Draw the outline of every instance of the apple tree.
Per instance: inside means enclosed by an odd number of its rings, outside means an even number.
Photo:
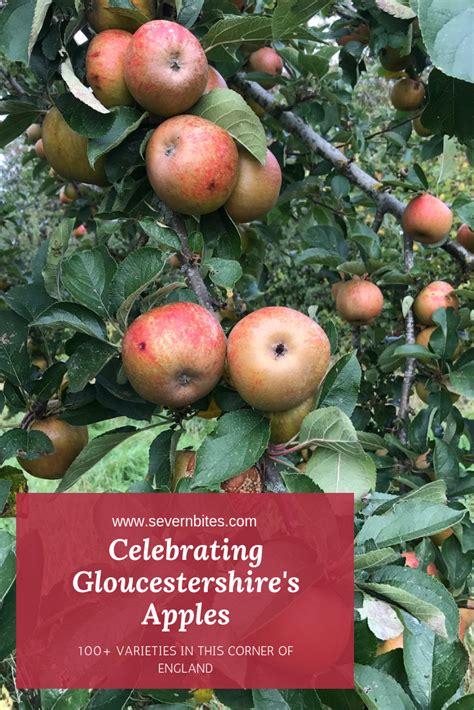
[[[56,195],[58,211],[43,224],[37,245],[27,240],[21,258],[2,241],[1,258],[16,277],[3,285],[0,309],[0,405],[4,410],[0,448],[0,510],[14,516],[16,490],[27,490],[31,477],[58,479],[51,490],[68,491],[111,451],[146,429],[156,429],[147,469],[129,490],[136,492],[349,492],[355,499],[355,689],[346,691],[303,690],[193,691],[15,691],[21,708],[49,708],[62,701],[75,708],[144,707],[172,702],[174,707],[220,702],[231,708],[470,708],[466,641],[473,616],[473,441],[474,351],[470,345],[474,292],[469,282],[474,265],[474,201],[460,188],[451,200],[441,199],[443,180],[474,159],[473,17],[471,3],[423,0],[276,0],[175,0],[86,0],[10,0],[2,5],[0,36],[0,142],[3,148],[25,133],[24,159],[32,165],[34,187],[43,196]],[[0,658],[14,659],[14,537],[0,530]],[[288,288],[304,272],[303,290],[316,296],[301,309],[288,308],[285,289],[272,301],[276,270],[284,273]],[[18,228],[14,194],[1,191],[0,229]],[[187,446],[190,430],[200,432],[193,449]],[[109,422],[106,432],[95,436],[95,424]]]

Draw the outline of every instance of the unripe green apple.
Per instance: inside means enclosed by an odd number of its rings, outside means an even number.
[[[266,413],[270,420],[271,429],[270,442],[277,444],[287,442],[298,434],[302,423],[304,419],[314,408],[314,395],[312,395],[302,403],[291,409],[286,411]]]

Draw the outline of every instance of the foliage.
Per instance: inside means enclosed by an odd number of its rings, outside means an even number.
[[[158,492],[172,489],[171,472],[177,447],[198,449],[196,474],[178,490],[220,490],[221,482],[255,464],[277,471],[279,484],[290,491],[349,491],[355,495],[355,631],[356,685],[352,691],[216,691],[217,700],[232,708],[412,708],[463,707],[468,654],[458,637],[459,611],[473,595],[473,429],[466,400],[473,398],[474,349],[469,347],[474,289],[469,285],[466,255],[441,244],[432,250],[402,239],[397,210],[384,209],[379,197],[392,193],[404,200],[426,189],[451,203],[457,227],[462,220],[474,228],[474,205],[469,196],[472,186],[474,80],[470,54],[446,52],[446,45],[470,47],[468,4],[357,0],[349,7],[335,2],[249,1],[243,14],[228,0],[158,4],[166,14],[192,30],[232,89],[208,93],[191,110],[225,128],[260,161],[268,144],[284,170],[279,204],[264,219],[238,229],[222,209],[198,220],[176,216],[154,196],[144,170],[143,150],[157,120],[139,108],[121,107],[105,111],[85,86],[85,45],[76,43],[77,30],[93,35],[73,1],[10,0],[3,10],[0,40],[2,85],[0,143],[9,145],[1,163],[10,172],[0,191],[0,381],[0,406],[4,412],[0,443],[2,511],[20,472],[12,456],[40,457],[48,450],[48,437],[26,435],[31,417],[56,414],[73,424],[90,425],[95,435],[59,483],[59,490],[123,490],[138,482],[139,470],[131,465],[137,445],[149,447],[150,467],[141,477]],[[169,411],[142,399],[125,379],[119,346],[126,328],[141,313],[164,303],[202,300],[202,286],[220,315],[226,333],[245,312],[276,303],[298,308],[320,322],[331,341],[332,362],[315,406],[291,444],[268,445],[269,421],[251,409],[224,380],[208,397],[180,412]],[[109,189],[73,184],[78,197],[62,207],[57,194],[65,182],[16,139],[32,122],[40,121],[53,102],[71,128],[88,139],[89,163],[104,157]],[[282,77],[265,78],[275,99],[330,145],[327,151],[316,150],[262,100],[256,116],[241,81],[249,51],[272,42],[286,64]],[[412,114],[395,114],[388,104],[388,87],[395,76],[378,61],[387,47],[412,58],[407,75],[422,77],[429,89],[421,119],[433,136],[422,141],[412,130]],[[335,315],[331,284],[354,275],[367,276],[383,289],[386,304],[382,316],[369,326],[350,328]],[[90,700],[89,691],[47,691],[19,698],[25,707],[150,707],[170,701],[170,691],[98,691]],[[435,315],[438,328],[428,347],[415,346],[411,306],[419,288],[435,278],[455,284],[462,306],[459,313],[441,308]],[[0,659],[14,651],[14,536],[0,530]],[[108,485],[94,477],[99,467],[119,458],[123,479]],[[377,646],[404,630],[405,648],[377,657]],[[213,398],[222,412],[207,425],[199,415]],[[409,396],[415,379],[427,386],[427,405]],[[406,571],[400,552],[415,551],[420,567]],[[431,537],[450,528],[455,533],[438,546]],[[190,694],[181,691],[174,707],[189,707]],[[347,168],[346,159],[368,172],[355,177]],[[180,269],[169,263],[175,251],[181,254]],[[86,235],[74,237],[73,228],[85,224]],[[463,344],[462,355],[453,356],[458,336]],[[438,579],[426,572],[434,562]],[[344,471],[343,481],[335,475],[336,466]]]

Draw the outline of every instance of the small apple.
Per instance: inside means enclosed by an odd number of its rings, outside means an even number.
[[[425,381],[417,381],[415,384],[415,389],[416,393],[422,402],[429,404],[429,398],[431,393]],[[453,404],[459,399],[459,395],[456,393],[448,390],[450,397],[451,401]]]
[[[111,29],[118,29],[133,32],[145,22],[152,20],[156,17],[156,4],[155,0],[130,0],[129,4],[133,6],[138,12],[132,14],[128,8],[126,13],[120,7],[113,7],[109,4],[109,0],[89,0],[86,4],[86,17],[90,26],[98,33]]]
[[[41,125],[37,123],[33,123],[27,128],[26,133],[26,139],[27,143],[32,144],[36,143],[42,136],[42,129]]]
[[[64,194],[68,199],[73,201],[79,198],[80,194],[79,191],[73,183],[67,183],[64,187]]]
[[[135,102],[125,83],[124,74],[124,67],[125,57],[132,38],[131,34],[122,30],[112,29],[97,34],[91,41],[88,48],[86,58],[86,74],[87,80],[95,95],[105,107],[123,106],[133,106]]]
[[[392,104],[396,110],[409,111],[419,108],[423,103],[425,96],[425,89],[423,83],[410,78],[402,78],[394,84],[390,96]]]
[[[46,159],[46,155],[45,152],[43,139],[39,138],[35,143],[34,146],[34,150],[36,154],[37,157],[41,160],[42,160]]]
[[[347,322],[356,325],[363,325],[371,323],[382,311],[384,303],[383,294],[379,287],[367,280],[353,278],[351,280],[338,284],[336,290],[336,308],[341,318]]]
[[[72,202],[72,200],[66,195],[64,186],[62,186],[59,193],[59,202],[62,204],[68,204]]]
[[[239,152],[239,166],[237,182],[225,206],[227,212],[234,222],[241,223],[263,218],[275,205],[278,199],[282,181],[282,175],[279,163],[271,151],[267,150],[265,164],[261,165],[248,151],[242,148]]]
[[[213,67],[209,65],[208,70],[208,78],[206,86],[203,93],[205,94],[214,89],[219,88],[228,88],[225,80],[219,72]]]
[[[415,316],[418,322],[427,326],[435,325],[432,319],[433,313],[439,308],[446,308],[451,307],[457,310],[459,307],[459,300],[451,285],[443,281],[436,281],[429,284],[424,288],[420,292],[415,299],[413,306]]]
[[[281,74],[283,69],[283,63],[281,58],[273,48],[269,47],[263,47],[251,53],[248,59],[247,69],[252,72],[259,72],[266,73],[272,76],[277,76]]]
[[[203,689],[199,688],[201,689],[196,689],[192,691],[192,696],[195,702],[199,705],[205,705],[211,701],[214,696],[214,692],[213,689]]]
[[[385,47],[380,51],[379,56],[380,61],[384,69],[393,72],[400,71],[407,68],[413,64],[413,58],[411,54],[402,54],[401,49],[390,47]]]
[[[461,641],[464,641],[466,631],[469,627],[473,625],[474,621],[474,609],[468,608],[459,608],[460,623],[459,626],[459,637]]]
[[[441,200],[429,194],[424,193],[412,199],[406,207],[402,217],[402,225],[405,231],[410,238],[423,244],[434,244],[442,240],[449,232],[452,226],[453,216],[449,207]]]
[[[417,134],[421,137],[428,137],[434,134],[433,132],[422,124],[421,117],[417,115],[413,120],[413,128]]]
[[[88,232],[87,228],[84,224],[80,224],[79,226],[74,229],[73,228],[72,234],[74,237],[79,238],[83,236]]]
[[[184,115],[171,118],[160,125],[153,133],[146,150],[146,166],[149,180],[156,194],[171,208],[181,213],[199,215],[213,212],[223,205],[230,196],[237,180],[239,161],[237,149],[233,140],[227,131],[213,123],[197,116]]]
[[[474,253],[474,231],[466,224],[462,224],[459,228],[457,232],[456,241],[460,244],[466,249],[472,253]]]
[[[104,167],[104,158],[98,158],[94,169],[90,166],[87,155],[88,139],[71,129],[57,108],[53,107],[47,113],[43,125],[43,141],[46,158],[54,170],[65,179],[77,182],[83,182],[102,186],[107,185],[107,180]]]
[[[401,556],[405,558],[405,566],[416,569],[419,568],[419,561],[414,551],[401,552]],[[434,563],[429,563],[426,569],[426,573],[430,576],[438,576],[439,573]]]
[[[303,419],[314,409],[314,397],[313,395],[292,409],[286,411],[269,413],[266,414],[270,419],[271,428],[270,441],[276,444],[287,442],[295,436],[299,432]]]
[[[314,393],[325,375],[330,359],[330,346],[328,338],[322,328],[306,315],[287,307],[264,307],[246,316],[235,325],[228,338],[227,361],[231,382],[244,400],[257,409],[268,412],[280,412],[289,410],[301,404]]]
[[[192,476],[195,470],[196,454],[194,451],[182,450],[184,451],[177,451],[175,458],[175,467],[172,482],[172,489],[175,490],[179,481],[183,478],[187,478]]]
[[[48,436],[54,447],[54,453],[32,460],[18,458],[19,463],[25,471],[38,478],[52,480],[62,478],[66,471],[88,442],[88,431],[86,426],[74,426],[55,417],[34,421],[29,430],[42,432]]]
[[[188,302],[178,302],[153,309],[138,317],[126,331],[122,346],[122,357],[124,369],[133,388],[146,400],[172,408],[183,408],[207,395],[223,376],[226,345],[224,332],[214,317],[200,305]]]
[[[429,344],[431,336],[438,326],[431,326],[422,329],[416,337],[415,343],[423,346],[429,350]],[[454,360],[458,358],[461,353],[462,349],[461,345],[459,341],[453,354],[449,359]],[[426,366],[429,366],[429,363],[426,363]]]
[[[437,546],[441,546],[445,540],[454,534],[453,528],[448,528],[430,536],[431,541]]]
[[[379,656],[399,648],[403,649],[403,633],[398,636],[394,638],[388,639],[380,643],[379,644],[376,651],[376,656]]]
[[[166,117],[182,114],[194,104],[204,92],[208,79],[208,64],[206,56],[199,42],[189,30],[179,24],[164,20],[156,20],[145,24],[134,34],[130,43],[124,65],[125,82],[130,92],[137,102],[151,113]]]

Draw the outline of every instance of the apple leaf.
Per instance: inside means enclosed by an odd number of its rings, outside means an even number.
[[[67,302],[61,302],[51,306],[38,317],[31,325],[58,327],[67,327],[72,329],[102,340],[106,340],[106,331],[105,326],[101,319],[92,311],[78,304]]]
[[[469,399],[474,399],[474,361],[466,364],[458,369],[451,371],[449,377],[450,385],[455,391],[457,393]]]
[[[15,313],[3,310],[0,320],[0,372],[15,386],[21,388],[24,382],[28,382],[30,369],[30,363],[27,351],[27,338],[28,330],[26,321]]]
[[[209,268],[209,275],[211,280],[218,286],[228,289],[232,289],[242,276],[242,268],[238,261],[218,258],[212,258],[205,262],[205,266]]]
[[[384,671],[380,670],[368,665],[355,664],[354,671],[355,690],[364,703],[364,706],[373,710],[397,710],[401,708],[405,710],[415,710],[415,706],[400,684],[390,675]]]
[[[41,30],[47,13],[49,8],[52,3],[52,0],[36,0],[33,17],[31,31],[28,44],[28,59],[31,55],[31,53]]]
[[[132,690],[110,689],[100,689],[95,691],[89,702],[85,707],[85,710],[123,710],[132,693]]]
[[[24,64],[28,64],[28,49],[36,4],[35,0],[9,0],[6,6],[2,6],[0,34],[0,50],[11,62],[21,62]]]
[[[204,0],[182,0],[179,2],[178,17],[178,23],[189,29],[192,27],[199,16],[200,13],[204,4]]]
[[[148,113],[131,107],[119,107],[112,110],[113,122],[109,129],[105,134],[89,140],[87,150],[89,162],[93,168],[97,160],[115,148],[123,142],[127,136],[137,129],[148,115]]]
[[[354,409],[357,403],[359,389],[361,378],[361,368],[355,353],[349,353],[338,360],[327,374],[321,387],[319,392],[318,407],[336,406],[347,415],[351,416]]]
[[[85,86],[75,74],[70,59],[68,58],[62,63],[60,71],[63,79],[73,96],[93,110],[101,114],[109,114],[110,112],[94,95],[91,89]]]
[[[74,300],[92,310],[98,315],[103,317],[108,316],[108,292],[111,280],[116,269],[116,264],[105,249],[97,248],[96,249],[78,250],[62,263],[62,283]]]
[[[408,1],[393,0],[376,0],[376,5],[383,11],[401,20],[409,20],[415,18],[417,14],[408,5]]]
[[[67,368],[69,384],[69,392],[73,393],[82,391],[89,381],[99,373],[102,369],[117,352],[114,346],[105,343],[92,338],[85,338],[79,345],[67,362]]]
[[[4,120],[0,122],[0,148],[4,148],[8,144],[23,133],[34,120],[37,116],[37,112],[31,113],[26,113],[26,112],[19,115],[8,115]]]
[[[326,493],[353,493],[356,502],[360,502],[361,498],[375,488],[376,480],[376,468],[371,457],[363,451],[355,455],[340,451],[336,451],[318,446],[306,466],[306,473],[320,489]]]
[[[31,460],[54,452],[54,448],[49,438],[43,432],[16,428],[8,431],[0,437],[0,463],[12,457],[18,457]]]
[[[140,294],[144,290],[155,281],[165,266],[165,258],[161,250],[154,247],[144,247],[129,254],[120,264],[112,281],[110,291],[110,299],[111,307],[117,311],[117,318],[124,326],[127,322],[128,315],[133,304]]]
[[[417,12],[423,39],[433,64],[447,75],[468,82],[474,82],[474,63],[472,59],[472,42],[474,19],[474,8],[472,0],[456,0],[456,2],[447,3],[440,0],[416,0]]]
[[[214,89],[200,99],[189,112],[210,121],[224,128],[236,141],[250,152],[262,165],[266,160],[267,146],[265,132],[261,122],[242,96],[230,89]]]
[[[279,0],[275,9],[272,15],[272,34],[274,39],[282,39],[294,36],[299,27],[304,27],[311,18],[330,4],[330,0],[311,0],[304,2],[295,2],[295,0]]]
[[[60,282],[61,266],[68,244],[74,224],[74,219],[66,219],[61,222],[48,241],[48,248],[46,262],[44,266],[42,274],[46,291],[53,298],[57,300],[61,299],[62,294]]]
[[[358,440],[357,433],[352,423],[347,415],[335,406],[321,408],[311,412],[305,417],[301,426],[299,438],[300,442],[311,442],[319,447],[323,447],[339,453],[346,454],[350,456],[357,456],[364,452]]]
[[[0,606],[15,580],[16,572],[15,539],[7,532],[0,529]]]
[[[0,609],[0,627],[2,630],[0,637],[0,660],[5,659],[8,655],[14,651],[16,643],[16,593],[15,584],[13,584],[5,598]]]
[[[423,112],[422,119],[423,125],[440,133],[444,133],[450,136],[454,135],[462,142],[467,142],[474,137],[474,123],[472,119],[472,112],[474,104],[474,84],[469,82],[447,76],[434,67],[430,74],[428,82],[428,104]]]
[[[272,39],[272,22],[270,17],[265,17],[264,16],[229,16],[215,23],[201,41],[201,43],[207,54],[219,47],[231,45],[240,45],[247,42],[264,42]]]

